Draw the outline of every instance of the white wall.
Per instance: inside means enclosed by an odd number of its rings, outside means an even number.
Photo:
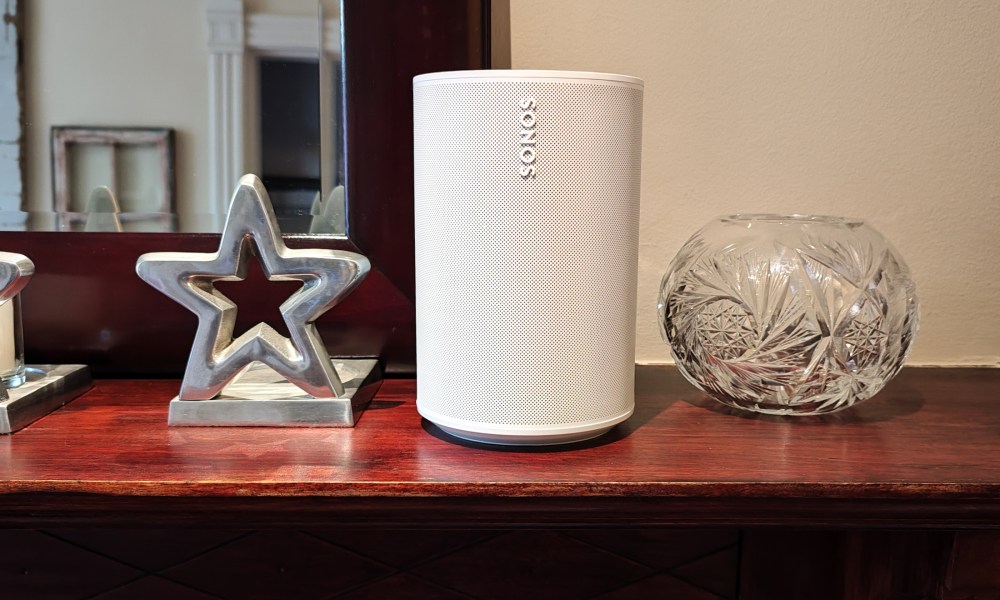
[[[669,352],[657,333],[655,305],[660,276],[685,239],[713,216],[737,212],[792,212],[848,215],[865,218],[895,244],[912,268],[922,305],[922,327],[910,360],[912,364],[1000,364],[1000,72],[1000,3],[990,0],[935,0],[870,2],[866,0],[738,2],[715,0],[511,0],[512,67],[610,71],[640,76],[646,80],[637,350],[638,362],[669,361]]]
[[[27,149],[27,206],[32,210],[52,210],[51,166],[49,136],[52,125],[173,127],[176,131],[177,200],[180,212],[199,212],[198,206],[207,206],[208,73],[203,0],[30,0],[26,3],[25,70],[25,137]]]

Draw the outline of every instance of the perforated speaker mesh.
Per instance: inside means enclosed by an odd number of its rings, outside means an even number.
[[[476,77],[417,82],[414,87],[416,288],[418,385],[418,405],[423,412],[475,424],[512,427],[569,425],[611,419],[630,413],[633,405],[636,271],[639,204],[642,97],[641,84],[536,77],[493,80]],[[534,177],[521,177],[524,166],[535,166]],[[526,111],[533,98],[533,117],[525,117]]]

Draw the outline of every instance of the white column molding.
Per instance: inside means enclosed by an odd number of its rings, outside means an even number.
[[[333,18],[324,20],[324,50],[329,54],[335,56],[338,61],[341,54],[341,23],[339,18]]]
[[[245,121],[245,107],[253,106],[256,100],[256,89],[247,89],[247,83],[253,83],[254,71],[245,72],[247,54],[295,58],[317,58],[321,35],[318,17],[291,16],[270,14],[245,14],[242,0],[205,0],[209,74],[209,203],[217,224],[221,226],[226,213],[232,188],[247,169],[247,161],[256,162],[259,148],[246,146],[257,143],[256,124]],[[324,51],[335,61],[340,57],[340,19],[327,19],[323,24]]]
[[[291,57],[299,55],[312,58],[316,57],[319,40],[319,32],[316,19],[311,17],[261,14],[252,14],[247,17],[247,46],[259,54]]]
[[[249,14],[246,19],[246,48],[257,54],[288,57],[316,58],[320,44],[320,32],[317,17],[264,14]],[[328,19],[324,24],[324,32],[325,52],[336,57],[340,55],[340,24],[338,19]]]
[[[245,26],[242,0],[205,0],[209,75],[209,204],[220,227],[228,208],[230,192],[244,172],[243,146],[244,142],[244,74]]]

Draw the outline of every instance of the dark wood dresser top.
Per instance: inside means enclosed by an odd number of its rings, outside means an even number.
[[[637,367],[637,409],[632,418],[602,438],[569,446],[546,449],[501,449],[453,440],[417,415],[414,379],[387,379],[355,429],[171,428],[166,425],[167,404],[179,388],[176,380],[99,380],[93,389],[60,410],[0,442],[0,524],[13,526],[45,524],[312,524],[326,522],[364,526],[651,524],[715,526],[783,525],[853,527],[1000,527],[1000,369],[905,369],[880,395],[846,412],[820,418],[789,419],[737,414],[706,398],[670,367]]]

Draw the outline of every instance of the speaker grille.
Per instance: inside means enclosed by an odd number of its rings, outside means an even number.
[[[418,403],[422,408],[455,419],[500,426],[563,425],[612,418],[629,411],[633,403],[637,246],[639,207],[642,92],[638,87],[599,81],[583,83],[517,79],[505,81],[441,81],[414,87],[416,280]],[[534,98],[534,178],[520,176],[523,104]]]

